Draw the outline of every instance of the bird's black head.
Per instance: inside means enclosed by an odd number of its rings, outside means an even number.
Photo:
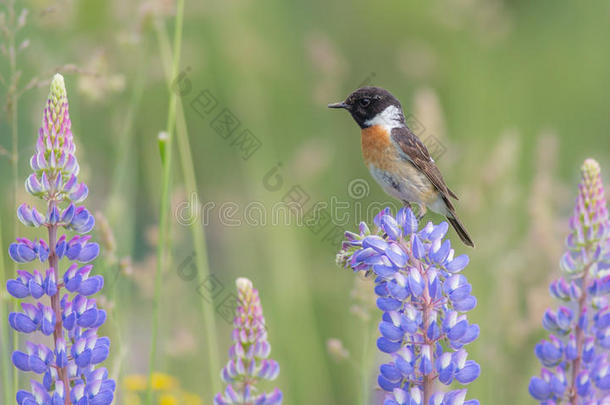
[[[404,120],[401,104],[392,94],[383,88],[368,86],[357,89],[348,96],[345,101],[328,105],[329,108],[342,108],[348,110],[354,119],[361,128],[365,128],[374,125],[374,120],[377,116],[381,118],[381,114],[389,107],[393,106],[387,118],[400,121]]]

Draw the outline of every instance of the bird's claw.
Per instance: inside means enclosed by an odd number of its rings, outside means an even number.
[[[418,222],[421,222],[427,211],[426,207],[425,206],[421,204],[417,204],[418,208],[418,213],[417,211],[416,217]],[[403,200],[403,204],[408,208],[414,211],[412,206],[410,202]]]

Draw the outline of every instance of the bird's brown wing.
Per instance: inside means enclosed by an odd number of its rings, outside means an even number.
[[[419,170],[425,174],[430,181],[441,194],[449,210],[453,211],[454,208],[449,200],[449,196],[456,198],[454,193],[448,188],[439,170],[424,144],[406,127],[392,128],[391,137],[402,153],[403,158],[413,164]]]

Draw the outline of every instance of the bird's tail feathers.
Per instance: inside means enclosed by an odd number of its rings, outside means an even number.
[[[474,244],[470,236],[466,230],[464,226],[454,213],[450,212],[446,217],[449,222],[453,227],[463,243],[474,248]]]

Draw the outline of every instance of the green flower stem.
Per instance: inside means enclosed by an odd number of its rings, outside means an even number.
[[[0,371],[2,374],[2,382],[4,402],[9,405],[12,401],[10,356],[7,354],[11,352],[11,348],[9,343],[10,339],[10,330],[8,324],[7,312],[9,299],[8,295],[5,297],[3,292],[0,296],[0,341],[2,345],[0,349],[5,354],[0,362]],[[1,217],[0,219],[0,276],[2,289],[6,284],[6,275],[4,251],[4,245],[2,237],[2,232]]]
[[[186,194],[195,196],[195,208],[200,206],[197,190],[197,183],[193,160],[188,137],[188,131],[181,99],[177,101],[177,116],[176,131],[179,155],[185,184]],[[205,338],[207,342],[208,358],[207,364],[211,383],[211,392],[218,392],[222,389],[217,375],[220,365],[216,328],[215,313],[213,307],[202,296],[200,300],[205,328]],[[204,230],[198,220],[188,226],[191,231],[194,245],[195,259],[199,280],[206,280],[210,274],[207,247]],[[171,50],[166,32],[162,24],[156,24],[156,28],[162,60],[167,60]],[[168,66],[164,66],[168,85],[169,88],[176,74],[172,75]]]
[[[11,128],[12,149],[11,158],[11,162],[13,182],[13,198],[11,208],[13,211],[17,206],[17,195],[19,190],[18,165],[19,161],[18,146],[18,85],[17,56],[15,34],[17,24],[16,7],[15,0],[10,0],[7,5],[8,23],[10,28],[7,31],[7,46],[9,49],[9,69],[10,73],[8,86],[7,99],[7,109],[9,113],[9,120]],[[17,369],[13,367],[13,379],[12,394],[16,395],[18,388],[18,383],[19,379]],[[19,342],[17,333],[13,333],[12,346],[16,350]],[[16,238],[17,225],[13,221],[12,230],[12,240]],[[17,311],[17,300],[11,299],[13,311]],[[13,263],[13,273],[16,273],[17,268],[17,264]]]
[[[48,259],[49,268],[54,270],[56,280],[60,280],[59,271],[59,259],[56,250],[58,225],[55,224],[48,227],[49,256]],[[61,289],[58,285],[57,292],[51,298],[51,306],[55,314],[57,320],[53,334],[55,345],[55,349],[56,351],[59,339],[63,337],[63,327],[61,302]],[[57,368],[58,380],[63,382],[65,391],[65,405],[70,405],[70,381],[67,367],[65,366],[60,368]],[[49,213],[57,205],[56,201],[54,199],[49,202]]]
[[[204,299],[203,295],[200,295],[200,302],[204,320],[205,341],[207,342],[208,360],[207,362],[211,384],[212,392],[219,392],[221,389],[221,385],[217,375],[220,365],[218,354],[219,353],[217,341],[216,324],[214,307]],[[187,195],[191,195],[195,196],[196,207],[200,207],[197,191],[197,186],[193,161],[188,136],[187,128],[181,103],[179,100],[178,105],[177,137],[180,160],[181,160]],[[206,280],[210,274],[206,241],[202,224],[198,220],[189,225],[192,233],[194,248],[196,255],[195,260],[198,272],[199,280]]]
[[[155,367],[158,335],[159,309],[161,297],[162,275],[169,240],[168,235],[170,196],[172,145],[172,138],[176,122],[176,113],[177,95],[170,91],[167,124],[167,138],[159,143],[163,145],[161,158],[163,169],[161,198],[159,238],[157,252],[157,269],[155,279],[155,289],[153,303],[153,313],[149,370],[146,399],[147,405],[153,405],[152,377]],[[177,0],[174,39],[174,49],[172,67],[173,76],[177,76],[179,64],[182,35],[184,0]]]

